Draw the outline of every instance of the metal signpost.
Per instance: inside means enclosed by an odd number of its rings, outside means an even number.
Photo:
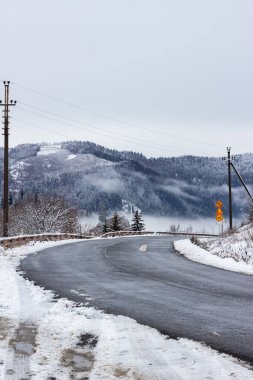
[[[219,226],[219,234],[223,234],[223,225],[224,221],[223,214],[223,209],[222,211],[223,204],[219,199],[216,203],[216,220]]]

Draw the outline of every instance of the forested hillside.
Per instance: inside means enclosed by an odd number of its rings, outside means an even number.
[[[218,158],[198,157],[192,156],[152,158],[148,159],[141,154],[130,152],[121,152],[109,149],[90,142],[73,141],[55,145],[37,144],[27,144],[18,146],[10,150],[10,187],[14,197],[18,198],[21,188],[25,194],[31,193],[54,194],[65,197],[74,205],[88,212],[107,210],[120,210],[124,199],[140,208],[143,212],[158,215],[195,217],[200,216],[213,216],[215,212],[214,203],[220,198],[224,203],[224,210],[227,215],[227,169],[226,162]],[[253,154],[247,154],[236,157],[235,164],[248,185],[253,185]],[[233,197],[235,213],[247,212],[248,204],[248,198],[233,174]],[[3,166],[3,151],[0,149],[0,165]],[[0,180],[2,181],[3,172],[1,169]]]

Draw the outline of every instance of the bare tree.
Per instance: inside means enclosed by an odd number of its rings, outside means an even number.
[[[176,225],[177,224],[174,224],[170,225],[170,230],[169,231],[173,233],[179,232],[180,228],[180,224]]]
[[[77,213],[75,208],[68,206],[68,205],[63,198],[57,196],[53,197],[46,196],[42,196],[36,199],[31,197],[26,198],[17,204],[13,205],[10,209],[10,217],[9,230],[11,235],[26,234],[55,233],[74,233],[78,230],[77,217]]]

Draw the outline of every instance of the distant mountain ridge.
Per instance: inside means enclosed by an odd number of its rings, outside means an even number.
[[[147,158],[142,154],[133,152],[112,150],[90,142],[76,141],[71,141],[58,144],[26,144],[20,145],[10,150],[10,187],[16,195],[22,189],[27,193],[36,192],[62,195],[79,208],[89,212],[105,210],[117,210],[122,209],[122,199],[135,205],[145,213],[168,216],[185,216],[189,217],[206,216],[211,217],[215,215],[215,203],[220,198],[224,203],[224,213],[228,214],[227,201],[227,167],[225,162],[218,158],[188,156],[174,157]],[[235,164],[248,185],[253,190],[253,153],[238,155]],[[235,176],[233,174],[233,201],[235,214],[246,212],[249,204],[248,199]],[[3,180],[3,149],[0,149],[0,180]]]

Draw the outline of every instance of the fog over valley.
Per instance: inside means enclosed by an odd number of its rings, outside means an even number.
[[[208,227],[208,231],[217,231],[217,226],[215,220],[215,205],[218,199],[222,200],[225,220],[228,216],[228,206],[227,167],[226,162],[218,158],[196,157],[192,156],[147,158],[141,154],[133,152],[112,150],[90,142],[77,141],[58,144],[26,144],[18,146],[10,150],[10,190],[17,199],[21,190],[26,194],[42,194],[62,196],[80,211],[83,217],[89,217],[93,214],[109,216],[115,211],[124,212],[131,216],[135,208],[141,210],[146,219],[146,228],[159,230],[159,222],[162,229],[169,230],[170,226],[180,224],[180,228],[186,229],[191,227],[201,231]],[[246,218],[249,207],[249,200],[247,194],[233,174],[233,197],[234,215],[239,223]],[[251,189],[253,184],[251,154],[245,154],[237,157],[235,164]],[[90,224],[89,220],[83,224]],[[202,219],[206,220],[203,226]],[[4,164],[2,158],[0,164]]]

